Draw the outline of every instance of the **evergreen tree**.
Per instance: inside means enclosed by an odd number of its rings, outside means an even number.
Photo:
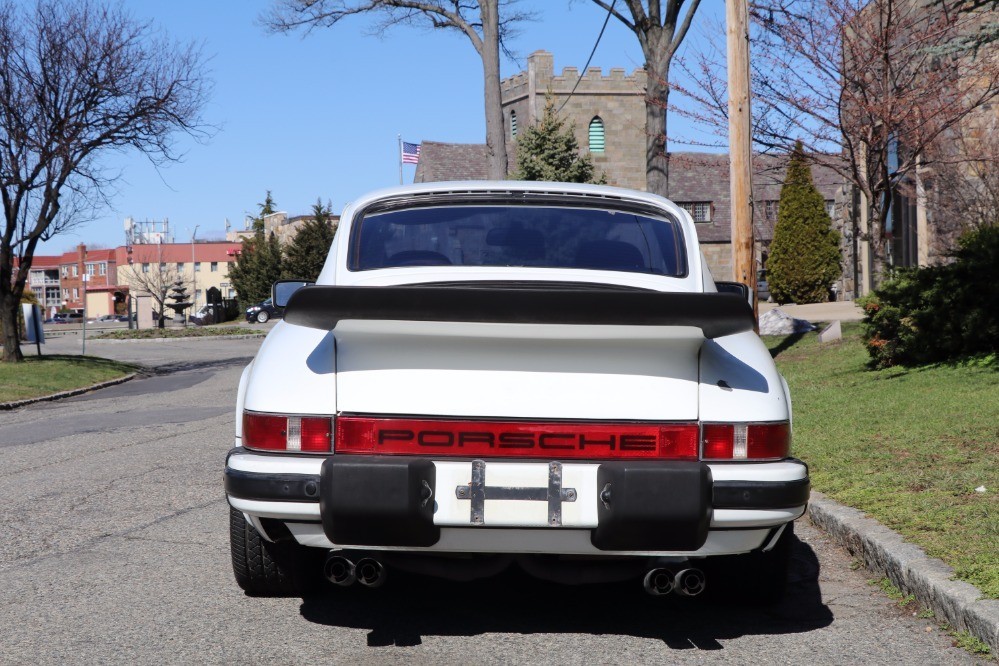
[[[545,110],[542,119],[533,126],[527,128],[517,140],[517,170],[513,175],[513,179],[533,181],[550,181],[583,183],[606,182],[602,175],[599,180],[594,180],[594,168],[590,155],[580,155],[579,148],[571,125],[567,126],[565,120],[559,117],[554,105],[554,98],[549,94],[546,98]]]
[[[778,217],[766,267],[770,292],[777,302],[813,303],[827,300],[829,289],[840,274],[839,234],[832,228],[822,195],[813,184],[811,170],[805,157],[801,141],[796,144],[789,162],[779,201]]]
[[[258,203],[259,211],[258,218],[262,223],[263,218],[276,212],[276,205],[273,199],[271,191],[267,189],[264,203]]]
[[[260,210],[253,222],[254,235],[243,240],[240,252],[229,272],[230,281],[236,290],[240,304],[244,308],[262,301],[270,297],[272,284],[281,278],[283,261],[280,243],[273,232],[265,234],[264,217],[275,211],[275,205],[269,190],[264,202],[258,205]]]
[[[305,221],[292,241],[287,248],[284,269],[285,276],[290,279],[316,280],[324,264],[334,238],[336,226],[332,219],[332,208],[330,202],[324,205],[318,198],[312,209],[312,218]]]

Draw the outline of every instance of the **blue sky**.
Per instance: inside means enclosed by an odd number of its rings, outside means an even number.
[[[244,215],[254,213],[269,188],[279,208],[293,215],[308,213],[318,197],[331,200],[337,214],[352,199],[372,189],[398,184],[397,133],[410,142],[429,140],[465,143],[485,142],[481,62],[468,40],[460,34],[402,26],[380,36],[369,35],[370,23],[362,17],[311,34],[269,35],[256,21],[270,3],[265,0],[173,0],[167,2],[125,1],[125,5],[137,18],[151,20],[173,39],[199,42],[208,56],[214,90],[204,116],[220,130],[205,144],[184,140],[184,161],[156,171],[144,157],[129,154],[112,156],[107,163],[123,171],[110,207],[98,219],[45,243],[38,253],[55,254],[79,244],[113,247],[124,243],[123,218],[169,219],[177,241],[186,241],[197,224],[199,238],[222,238],[225,218],[241,228]],[[606,13],[588,0],[523,0],[523,6],[538,11],[538,20],[522,26],[521,34],[511,43],[518,60],[503,59],[501,74],[505,78],[525,68],[527,54],[542,48],[554,53],[556,72],[567,66],[583,68]],[[644,62],[636,37],[612,17],[591,66],[637,68]],[[411,183],[415,166],[404,166],[404,180]],[[695,27],[687,40],[708,38]],[[681,121],[673,115],[670,127],[682,132]],[[700,20],[708,18],[708,8],[702,6]]]

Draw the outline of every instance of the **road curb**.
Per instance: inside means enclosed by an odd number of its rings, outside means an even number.
[[[56,400],[83,394],[92,391],[124,383],[138,376],[141,372],[134,372],[119,378],[80,388],[39,397],[4,403],[0,403],[0,411],[8,411],[39,402]]]
[[[931,609],[937,617],[957,629],[966,631],[989,645],[994,654],[999,653],[999,600],[985,599],[978,588],[966,582],[953,580],[954,570],[939,559],[929,557],[921,548],[905,541],[903,537],[856,509],[842,505],[813,490],[808,510],[811,521],[842,544],[849,552],[862,560],[869,569],[886,577],[905,594],[912,594],[918,602]]]
[[[183,340],[183,341],[196,340],[226,340],[261,339],[267,336],[265,333],[256,333],[252,334],[230,335],[220,335],[214,336],[210,335],[202,336],[172,337],[138,338],[134,339],[88,338],[88,342],[104,344],[130,343],[149,342],[165,342]]]

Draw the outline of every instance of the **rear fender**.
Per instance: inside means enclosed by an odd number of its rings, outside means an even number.
[[[336,374],[335,341],[331,332],[291,325],[280,321],[266,337],[249,370],[243,401],[245,409],[264,412],[294,414],[333,414],[336,410]]]
[[[700,419],[705,422],[753,422],[790,420],[790,402],[783,382],[767,349],[758,336],[751,332],[706,341],[701,349],[699,394]]]

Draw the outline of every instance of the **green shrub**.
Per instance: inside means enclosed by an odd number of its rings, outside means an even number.
[[[996,353],[999,349],[999,227],[986,227],[973,232],[961,239],[952,264],[948,265],[897,270],[872,295],[859,300],[865,312],[864,340],[874,366],[881,368],[896,365],[918,365]]]
[[[779,303],[812,303],[828,301],[830,287],[840,275],[839,235],[832,227],[822,194],[814,187],[811,171],[799,141],[790,158],[780,196],[777,221],[766,266],[771,296]]]

